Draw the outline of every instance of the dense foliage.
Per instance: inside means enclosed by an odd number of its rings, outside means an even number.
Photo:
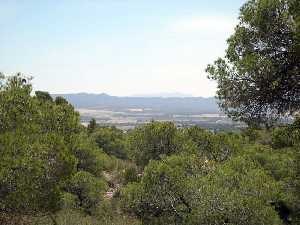
[[[239,20],[239,24],[235,27],[235,32],[228,40],[228,46],[225,58],[219,58],[214,64],[207,67],[207,71],[210,75],[210,78],[218,81],[218,90],[217,95],[221,106],[226,113],[233,118],[245,121],[249,124],[257,125],[263,123],[269,125],[280,116],[293,113],[298,111],[300,106],[300,35],[300,5],[298,0],[249,0],[241,9]]]
[[[296,119],[293,124],[276,127],[270,130],[249,128],[239,133],[213,133],[198,127],[183,128],[179,129],[171,122],[153,122],[136,128],[126,133],[114,127],[100,127],[93,119],[87,128],[80,124],[79,115],[67,101],[60,97],[54,99],[46,92],[36,92],[33,96],[30,81],[17,74],[17,76],[2,78],[0,94],[0,158],[0,223],[5,224],[63,224],[70,220],[74,224],[140,224],[151,225],[168,224],[172,225],[229,224],[300,224],[300,178],[300,119]],[[80,218],[75,223],[73,218]]]
[[[123,198],[122,203],[125,211],[133,214],[140,218],[143,224],[266,224],[281,224],[286,223],[299,224],[299,173],[298,169],[299,159],[299,141],[290,142],[290,130],[293,130],[295,137],[299,138],[299,129],[297,125],[300,121],[296,121],[293,125],[276,129],[268,134],[272,141],[267,144],[260,144],[260,135],[265,135],[264,131],[257,131],[257,139],[249,141],[248,132],[238,135],[222,134],[223,142],[219,141],[220,134],[212,134],[198,128],[188,128],[185,132],[189,133],[193,131],[194,135],[189,135],[191,140],[185,139],[189,144],[192,139],[197,147],[190,149],[183,149],[181,153],[171,155],[159,160],[152,161],[145,167],[143,176],[140,182],[134,182],[126,186],[122,191]],[[226,157],[210,157],[215,154],[224,156],[224,148]],[[288,132],[278,138],[279,129],[281,133]],[[228,144],[228,140],[232,140],[232,144]]]
[[[141,166],[146,166],[150,159],[159,159],[167,155],[177,152],[179,149],[180,142],[178,142],[178,134],[176,131],[176,125],[170,122],[162,123],[157,122],[153,122],[146,125],[135,129],[130,132],[128,136],[128,142],[129,153],[131,157],[137,164]]]
[[[49,93],[41,91],[32,92],[31,80],[19,74],[7,78],[0,73],[0,224],[11,225],[153,225],[246,225],[275,225],[300,225],[300,117],[293,117],[293,123],[265,129],[259,126],[253,126],[235,133],[231,132],[215,133],[198,127],[178,128],[171,122],[152,122],[125,132],[114,127],[100,127],[93,118],[87,127],[80,124],[80,116],[64,98],[60,97],[53,98]],[[282,115],[299,111],[299,101],[300,0],[250,0],[241,8],[240,23],[236,28],[235,33],[228,41],[229,46],[225,58],[218,60],[207,69],[213,79],[218,81],[220,104],[228,115],[253,125],[268,124]]]
[[[102,177],[102,171],[110,166],[110,159],[87,135],[84,127],[80,124],[79,115],[67,101],[61,98],[53,99],[48,93],[38,91],[35,95],[31,96],[32,88],[28,79],[19,75],[1,79],[0,96],[0,194],[0,213],[6,217],[14,217],[18,215],[44,215],[53,214],[63,207],[65,195],[73,194],[76,208],[88,211],[101,201],[101,192],[105,192],[106,184]]]
[[[112,155],[113,155],[118,158],[122,159],[126,159],[127,157],[126,151],[125,148],[125,139],[124,135],[122,131],[114,127],[98,127],[93,130],[92,136],[100,149],[101,147],[107,154]],[[91,127],[93,126],[89,126],[89,128]]]

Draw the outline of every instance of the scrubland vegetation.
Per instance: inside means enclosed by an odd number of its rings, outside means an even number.
[[[3,79],[0,95],[1,105],[0,128],[1,158],[0,171],[1,191],[1,224],[75,224],[244,224],[299,224],[299,210],[300,120],[296,119],[293,124],[272,128],[268,130],[248,128],[238,133],[212,133],[198,127],[179,129],[171,122],[153,122],[125,133],[113,127],[101,127],[92,120],[87,128],[80,124],[78,115],[70,104],[61,98],[52,99],[48,93],[40,91],[31,96],[31,86],[21,75]]]
[[[113,127],[102,127],[92,119],[86,128],[80,124],[80,116],[63,97],[52,98],[47,92],[39,91],[33,93],[30,79],[20,74],[0,77],[0,224],[11,225],[155,225],[172,224],[176,225],[267,224],[277,225],[290,224],[295,225],[300,224],[300,120],[299,116],[300,102],[300,2],[296,0],[251,0],[242,7],[239,24],[236,28],[235,33],[228,41],[229,46],[225,57],[208,66],[207,71],[218,84],[217,96],[221,107],[230,118],[248,123],[248,128],[237,132],[229,132],[213,133],[199,127],[178,128],[171,122],[153,122],[126,132]],[[295,122],[289,124],[280,124],[280,117],[291,116]]]

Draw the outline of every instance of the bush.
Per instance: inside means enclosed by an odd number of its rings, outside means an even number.
[[[271,136],[272,134],[272,146],[275,148],[281,148],[288,147],[299,146],[300,142],[300,132],[299,119],[296,119],[293,124],[285,126],[286,127],[278,127],[274,129],[273,130]]]
[[[91,174],[87,172],[81,171],[80,171],[73,176],[68,183],[67,190],[71,193],[77,197],[76,202],[76,204],[77,208],[81,209],[85,212],[89,214],[95,213],[94,212],[97,206],[101,201],[103,199],[103,195],[106,190],[107,190],[107,185],[105,181],[95,177]]]
[[[138,173],[137,168],[132,166],[133,167],[126,168],[124,174],[124,183],[125,185],[132,182],[137,182],[139,178],[138,175]]]
[[[78,160],[77,169],[79,171],[86,171],[96,176],[101,176],[103,170],[107,170],[111,168],[113,163],[113,160],[100,149],[97,146],[93,140],[85,133],[81,133],[79,134],[73,135],[70,139],[70,147],[71,151],[77,159]]]
[[[147,165],[150,160],[158,160],[165,156],[173,154],[180,151],[182,149],[182,145],[179,139],[179,134],[176,127],[174,123],[170,122],[152,122],[148,124],[137,128],[129,132],[128,137],[127,143],[128,153],[135,162],[139,166],[143,167]]]
[[[177,224],[177,222],[183,221],[191,211],[191,207],[190,203],[194,193],[195,193],[194,184],[196,177],[206,174],[214,167],[209,162],[199,159],[194,155],[190,156],[184,155],[176,155],[165,158],[161,161],[151,161],[146,167],[140,183],[129,183],[125,188],[121,190],[122,206],[124,211],[134,215],[141,219],[146,224]]]
[[[124,136],[123,131],[118,129],[114,127],[99,127],[94,129],[92,134],[91,135],[97,144],[99,148],[103,149],[103,151],[109,155],[111,155],[121,159],[126,159],[127,155],[125,149],[125,140]]]
[[[293,141],[290,133],[288,128],[287,127],[283,128],[278,127],[273,130],[271,136],[272,134],[272,145],[274,148],[278,148],[291,147],[293,145]]]
[[[201,157],[206,158],[209,160],[213,160],[217,162],[225,161],[227,159],[233,154],[237,152],[241,147],[243,142],[242,138],[236,134],[231,134],[219,133],[215,134],[211,132],[195,126],[190,128],[182,130],[184,147],[183,146],[184,151],[188,150],[199,155]]]

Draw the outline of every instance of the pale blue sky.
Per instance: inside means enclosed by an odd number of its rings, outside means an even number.
[[[20,72],[34,77],[34,89],[46,90],[55,93],[79,92],[100,93],[104,92],[113,95],[120,95],[151,94],[163,92],[179,92],[199,96],[211,96],[215,94],[215,83],[207,79],[204,70],[207,64],[224,54],[226,39],[230,36],[237,21],[239,9],[245,0],[142,0],[74,0],[70,1],[56,0],[43,1],[23,0],[0,0],[0,71],[9,74]]]

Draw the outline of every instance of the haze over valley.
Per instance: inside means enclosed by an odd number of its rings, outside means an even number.
[[[86,124],[94,117],[99,125],[108,126],[115,126],[124,130],[131,129],[138,125],[148,123],[153,120],[158,121],[172,121],[179,127],[188,127],[196,125],[216,131],[221,130],[234,129],[240,127],[242,123],[235,123],[224,115],[220,110],[214,97],[202,98],[204,97],[123,97],[111,96],[104,93],[100,94],[95,94],[79,93],[77,94],[55,94],[54,97],[59,96],[66,98],[69,102],[75,106],[76,110],[80,112],[82,124]],[[178,96],[178,94],[169,93],[168,96]]]

